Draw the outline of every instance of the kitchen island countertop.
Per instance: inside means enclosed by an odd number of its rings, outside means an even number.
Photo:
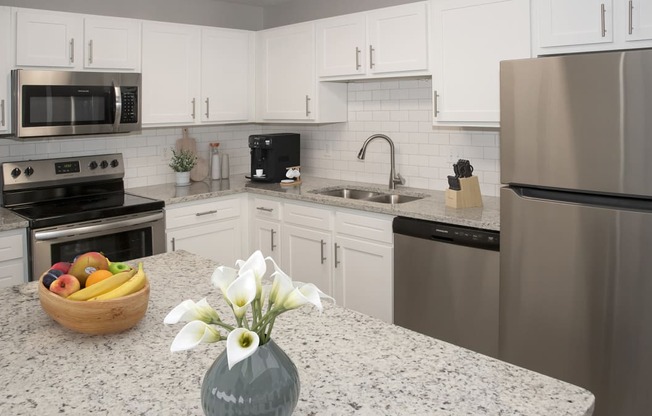
[[[200,386],[205,372],[224,347],[224,343],[203,345],[189,352],[170,353],[169,346],[182,324],[167,326],[162,323],[165,315],[181,301],[191,298],[196,301],[204,297],[227,319],[231,318],[217,290],[210,285],[210,276],[217,264],[201,257],[181,251],[144,258],[144,263],[151,285],[149,308],[145,317],[135,328],[116,335],[93,336],[74,333],[58,325],[45,314],[39,305],[36,282],[0,290],[0,309],[4,322],[0,337],[0,381],[4,387],[0,400],[0,415],[201,415]],[[308,307],[281,315],[274,328],[274,338],[297,365],[301,381],[301,392],[295,415],[551,415],[591,415],[595,397],[586,390],[452,345],[328,303],[322,315]]]
[[[499,197],[483,196],[483,207],[458,209],[447,207],[445,203],[445,192],[425,189],[400,186],[395,190],[389,191],[387,185],[382,185],[306,176],[302,176],[302,184],[297,186],[283,186],[277,183],[253,182],[246,179],[242,175],[234,176],[228,180],[199,182],[194,182],[189,186],[178,187],[173,184],[154,185],[127,189],[126,192],[140,196],[163,200],[167,206],[245,192],[294,200],[310,202],[397,216],[401,216],[491,230],[500,230]],[[361,200],[354,200],[316,194],[315,190],[331,188],[342,186],[401,194],[420,196],[424,199],[398,204],[386,204]]]

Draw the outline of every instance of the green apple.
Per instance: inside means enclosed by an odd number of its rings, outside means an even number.
[[[116,274],[122,272],[127,271],[131,269],[131,266],[125,263],[119,262],[113,262],[109,265],[108,269],[111,273]]]

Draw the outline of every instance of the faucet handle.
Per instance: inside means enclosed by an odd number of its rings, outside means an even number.
[[[396,184],[404,185],[406,183],[405,179],[401,174],[397,172],[395,178],[393,178],[393,182]]]

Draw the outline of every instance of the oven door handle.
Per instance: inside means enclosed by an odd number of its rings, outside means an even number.
[[[101,231],[112,230],[123,227],[142,225],[151,222],[164,218],[164,214],[161,212],[156,212],[158,213],[113,221],[108,221],[97,224],[59,230],[43,231],[34,231],[34,240],[39,241],[52,240],[60,238],[96,233]]]

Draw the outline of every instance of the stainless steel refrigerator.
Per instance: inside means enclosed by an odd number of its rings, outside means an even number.
[[[586,388],[596,395],[596,416],[632,416],[652,414],[652,50],[635,50],[506,61],[501,63],[501,133],[500,137],[501,181],[507,186],[501,189],[501,220],[499,358]]]

